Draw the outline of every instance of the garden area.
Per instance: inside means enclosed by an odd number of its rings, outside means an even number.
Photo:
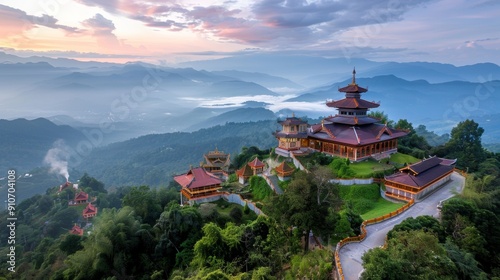
[[[388,201],[381,197],[378,184],[369,184],[367,185],[340,186],[340,190],[339,194],[341,199],[347,203],[349,207],[351,207],[353,212],[359,214],[365,220],[379,217],[394,211],[403,206],[405,203],[395,203]]]

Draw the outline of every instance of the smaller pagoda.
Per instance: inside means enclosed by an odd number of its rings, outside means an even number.
[[[307,121],[305,121],[299,118],[295,117],[295,114],[292,114],[292,117],[288,117],[283,121],[278,122],[282,127],[281,131],[277,131],[273,134],[278,140],[279,144],[275,151],[279,154],[288,157],[291,151],[299,151],[301,147],[308,147],[308,132],[307,134],[308,125]]]
[[[73,206],[88,203],[89,195],[83,191],[81,191],[76,193],[75,194],[74,199],[68,202],[68,205]]]
[[[248,179],[252,176],[256,176],[260,175],[264,172],[265,164],[256,157],[254,159],[243,166],[243,167],[236,171],[236,175],[238,176],[239,183],[243,185],[245,185],[248,181]]]
[[[192,200],[194,201],[218,194],[218,190],[222,187],[221,186],[222,181],[215,175],[207,171],[203,167],[193,168],[191,167],[187,173],[180,175],[174,177],[174,179],[181,187],[181,194],[188,200]]]
[[[83,218],[87,218],[85,219],[91,218],[96,216],[98,212],[98,208],[91,203],[89,202],[86,207],[82,212],[82,214]]]
[[[226,179],[228,176],[228,172],[230,164],[230,154],[227,154],[222,151],[219,151],[216,147],[214,151],[210,151],[204,155],[204,161],[200,163],[200,166],[204,168],[207,171],[219,177],[219,178]]]
[[[82,236],[83,234],[83,229],[81,228],[76,223],[69,232],[71,234]]]
[[[278,179],[282,181],[289,180],[291,175],[294,173],[295,169],[295,168],[290,166],[287,161],[284,161],[274,169],[276,171]]]

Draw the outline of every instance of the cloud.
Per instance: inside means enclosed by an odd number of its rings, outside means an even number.
[[[93,37],[96,38],[99,47],[108,48],[120,48],[124,45],[119,41],[117,37],[113,32],[116,28],[114,24],[111,20],[107,19],[103,16],[101,14],[97,13],[94,17],[87,19],[82,22],[82,25],[85,26]]]
[[[0,37],[4,38],[21,34],[25,32],[38,26],[43,26],[54,29],[59,29],[64,31],[68,34],[73,34],[82,32],[83,31],[77,28],[64,25],[58,24],[58,20],[52,16],[46,14],[39,16],[30,15],[23,11],[18,9],[13,8],[0,4],[0,24],[2,27],[0,30]]]
[[[401,20],[404,14],[414,8],[431,0],[396,1],[390,0],[359,1],[343,0],[306,1],[298,0],[264,0],[252,3],[248,9],[242,10],[241,7],[248,7],[248,3],[244,1],[229,1],[216,5],[203,5],[189,6],[181,4],[176,1],[144,1],[140,0],[120,1],[77,0],[81,3],[91,6],[98,6],[111,13],[118,14],[143,22],[147,26],[164,28],[175,31],[188,29],[205,35],[213,40],[228,41],[251,44],[269,48],[285,47],[303,44],[307,40],[319,42],[349,28],[363,25]]]
[[[108,54],[92,52],[65,51],[53,50],[45,51],[29,50],[17,50],[12,48],[8,48],[0,47],[0,51],[10,54],[24,57],[35,56],[44,56],[54,58],[100,58],[129,58],[134,59],[149,58],[150,56],[130,54]]]

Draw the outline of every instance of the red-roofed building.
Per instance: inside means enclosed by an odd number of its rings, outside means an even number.
[[[91,218],[96,216],[98,211],[98,208],[91,203],[89,202],[84,210],[83,209],[82,216],[85,218]]]
[[[290,166],[290,164],[284,161],[274,169],[276,172],[279,180],[283,181],[289,179],[290,176],[294,173],[295,169],[294,167]]]
[[[247,183],[248,179],[252,176],[260,175],[264,172],[265,164],[256,157],[254,159],[243,166],[243,167],[236,171],[239,181],[239,183],[243,184],[243,185]]]
[[[361,87],[356,84],[355,77],[356,72],[353,71],[352,83],[338,90],[345,93],[345,98],[340,100],[327,102],[328,107],[337,108],[338,112],[335,116],[326,117],[320,124],[312,125],[308,128],[306,122],[299,122],[302,127],[299,131],[290,131],[288,123],[299,123],[294,116],[279,123],[284,127],[274,135],[278,138],[279,144],[275,150],[277,154],[288,157],[291,153],[295,153],[299,150],[311,150],[350,159],[352,161],[357,161],[371,157],[378,159],[388,156],[392,153],[397,152],[397,139],[406,135],[406,131],[399,130],[388,127],[375,118],[368,116],[368,110],[381,106],[377,103],[361,99],[361,93],[367,92],[367,89]]]
[[[242,168],[237,170],[236,173],[237,177],[238,175],[238,180],[240,184],[245,185],[248,181],[249,178],[255,174],[248,164],[245,164]]]
[[[252,170],[254,175],[262,174],[264,170],[265,164],[256,157],[252,161],[248,163],[248,165]]]
[[[189,200],[195,200],[201,198],[207,197],[216,194],[221,187],[220,185],[222,182],[217,176],[207,171],[201,167],[196,168],[191,168],[187,173],[180,175],[174,177],[174,180],[181,185],[181,194]]]
[[[431,157],[414,164],[401,168],[399,172],[385,177],[386,195],[390,197],[406,200],[419,199],[450,180],[456,160],[452,160],[435,157]]]
[[[83,234],[83,229],[81,229],[76,223],[71,230],[68,232],[71,234],[78,235],[82,236]]]
[[[89,195],[83,191],[81,191],[77,193],[76,192],[74,200],[75,204],[80,204],[87,203],[88,201]]]

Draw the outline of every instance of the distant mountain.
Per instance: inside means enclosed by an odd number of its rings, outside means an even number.
[[[291,55],[274,53],[272,54],[252,54],[209,60],[184,62],[179,65],[186,66],[209,71],[215,71],[236,70],[240,71],[265,73],[270,75],[282,77],[295,81],[299,84],[307,86],[317,85],[317,79],[306,79],[311,77],[328,74],[331,80],[337,78],[339,73],[349,74],[355,66],[361,72],[377,65],[381,65],[382,63],[356,58],[325,58],[316,56],[300,55]],[[306,82],[312,80],[312,84]]]
[[[271,90],[278,92],[296,91],[304,87],[297,84],[298,83],[293,82],[288,79],[261,73],[253,72],[252,73],[248,72],[232,70],[226,70],[224,71],[212,71],[212,73],[225,76],[230,77],[244,81],[256,83],[265,87]]]
[[[216,97],[226,97],[248,95],[277,95],[276,93],[264,87],[252,82],[248,82],[242,81],[235,80],[231,81],[227,81],[219,82],[213,84],[209,86],[205,89],[205,96]]]
[[[20,172],[25,172],[43,165],[43,160],[48,150],[51,149],[55,141],[61,139],[70,147],[75,151],[77,143],[85,138],[81,132],[67,125],[57,125],[44,118],[39,118],[32,120],[21,119],[9,120],[0,120],[0,170],[5,170],[13,168]]]
[[[130,185],[148,185],[152,186],[167,185],[172,180],[172,176],[187,171],[190,165],[198,167],[203,158],[203,154],[216,148],[233,155],[240,152],[243,146],[256,146],[260,148],[268,148],[276,145],[276,140],[272,134],[278,127],[277,121],[260,121],[258,122],[236,123],[229,123],[212,127],[189,133],[183,132],[147,135],[95,149],[87,156],[83,158],[82,162],[75,168],[82,172],[87,172],[105,183],[107,187]]]
[[[408,80],[426,80],[431,83],[438,83],[454,81],[485,82],[491,80],[500,80],[500,66],[492,63],[485,63],[463,66],[456,66],[449,64],[422,62],[411,62],[403,63],[389,62],[360,73],[360,77],[371,77],[385,75],[393,75]]]
[[[0,61],[6,61],[14,63],[31,63],[46,62],[50,64],[55,67],[76,68],[85,68],[117,66],[121,64],[113,63],[102,62],[92,61],[81,61],[73,59],[61,58],[57,58],[55,59],[50,57],[40,56],[20,57],[15,55],[6,54],[5,52],[0,52]]]
[[[276,118],[275,114],[271,111],[267,109],[261,108],[237,108],[239,109],[232,110],[210,118],[189,127],[186,131],[195,131],[199,129],[205,128],[209,128],[218,125],[223,125],[227,123],[237,123],[252,122],[266,120],[275,120]]]

